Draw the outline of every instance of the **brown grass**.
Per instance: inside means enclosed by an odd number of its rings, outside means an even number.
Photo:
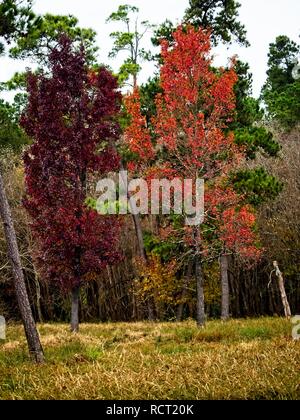
[[[291,336],[292,326],[290,322],[277,318],[265,318],[257,320],[234,320],[227,323],[211,321],[204,330],[198,330],[192,320],[181,324],[171,323],[100,324],[82,325],[79,335],[70,335],[67,325],[50,324],[40,325],[39,328],[46,354],[47,362],[44,366],[34,366],[28,359],[26,346],[21,326],[9,325],[7,341],[0,344],[0,399],[7,399],[198,399],[300,399],[300,343],[293,341]]]

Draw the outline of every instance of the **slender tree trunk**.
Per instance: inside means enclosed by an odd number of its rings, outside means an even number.
[[[18,247],[16,236],[13,223],[10,209],[5,192],[2,176],[0,172],[0,211],[4,226],[4,230],[8,248],[8,255],[11,263],[14,283],[18,304],[20,311],[30,354],[33,360],[37,363],[44,363],[44,355],[38,332],[34,321],[26,288]]]
[[[36,297],[36,306],[37,310],[38,320],[39,323],[43,323],[43,319],[41,307],[41,285],[40,285],[38,273],[35,266],[33,257],[32,253],[32,237],[31,232],[29,227],[29,225],[26,230],[28,243],[30,251],[31,259],[31,263],[34,276],[35,287]],[[28,220],[26,216],[26,224],[28,225]]]
[[[138,242],[139,253],[141,258],[142,258],[145,265],[149,262],[147,262],[147,257],[144,244],[143,234],[141,225],[141,221],[139,215],[133,214],[133,218],[135,229],[136,234]],[[147,302],[148,317],[149,321],[154,321],[155,319],[154,303],[152,298],[150,298]],[[130,197],[128,197],[129,199],[130,201]]]
[[[147,257],[144,244],[143,232],[142,229],[140,215],[138,214],[134,214],[136,213],[134,208],[135,204],[131,198],[131,197],[128,191],[127,192],[127,196],[132,213],[132,216],[134,224],[137,239],[138,243],[138,247],[140,256],[145,264],[147,264]],[[152,299],[147,300],[148,317],[149,321],[153,321],[155,320],[154,309],[154,303]],[[122,173],[125,170],[123,165],[121,162],[121,169]],[[123,178],[123,180],[125,186],[125,181]]]
[[[146,261],[146,254],[144,244],[143,234],[142,230],[140,217],[139,214],[134,214],[136,213],[135,208],[135,204],[130,195],[128,191],[127,192],[127,197],[132,214],[136,235],[138,243],[139,254],[144,261]],[[122,175],[125,170],[123,163],[121,163],[121,169]],[[124,176],[122,176],[122,182],[124,183],[124,187],[127,183],[126,180]]]
[[[43,319],[41,307],[41,289],[37,272],[33,264],[32,263],[34,272],[34,277],[36,289],[36,300],[38,319],[41,324],[43,321]]]
[[[141,221],[139,215],[133,214],[132,216],[133,218],[136,235],[138,242],[138,247],[140,256],[146,264],[147,260],[146,253],[144,243],[143,234],[142,230]],[[129,197],[128,197],[129,199],[131,198]]]
[[[145,264],[147,264],[147,258],[145,250],[143,235],[140,218],[140,216],[136,214],[132,214],[137,238],[138,241],[139,253]],[[148,313],[148,317],[150,321],[154,321],[155,317],[154,312],[154,303],[152,299],[151,299],[147,301]],[[135,90],[137,87],[137,74],[133,74],[133,89]],[[133,205],[134,205],[128,192],[127,191],[127,195],[131,209],[133,209]],[[122,162],[121,163],[121,171],[124,171],[124,166]],[[137,57],[135,57],[134,61],[137,61]]]
[[[154,304],[153,300],[151,297],[147,302],[148,318],[149,321],[153,322],[155,321]]]
[[[194,233],[194,237],[196,253],[195,258],[195,272],[196,280],[197,302],[197,313],[196,311],[197,326],[201,328],[205,326],[205,308],[204,285],[204,279],[201,261],[201,256],[200,235],[199,228],[195,228]]]
[[[137,74],[134,74],[133,77],[133,86],[135,90],[137,87]]]
[[[205,309],[204,288],[204,279],[202,267],[201,262],[200,256],[196,256],[195,269],[196,274],[197,300],[197,326],[200,327],[204,327],[205,325]]]
[[[284,281],[283,276],[279,268],[277,261],[274,261],[273,263],[276,273],[277,278],[278,276],[278,282],[281,295],[282,304],[283,304],[285,316],[287,318],[291,318],[291,311],[290,306],[288,301],[284,284]]]
[[[137,214],[132,214],[133,219],[135,228],[136,235],[138,242],[138,247],[140,256],[145,264],[147,264],[147,257],[145,249],[143,235],[140,216]],[[154,303],[151,297],[147,302],[148,316],[149,321],[153,321],[155,320],[154,307]],[[130,197],[128,193],[128,198],[131,206],[132,206],[132,202]]]
[[[80,287],[76,286],[72,289],[71,294],[71,332],[75,333],[79,332],[79,303]]]
[[[229,319],[230,315],[229,311],[230,309],[230,301],[229,288],[228,267],[229,267],[228,260],[228,255],[224,254],[220,256],[220,266],[221,278],[222,298],[221,317],[223,321],[227,321]]]
[[[81,262],[82,253],[82,249],[79,245],[75,250],[74,272],[76,281],[71,291],[71,332],[75,333],[79,332],[79,299],[80,295],[81,273],[81,268],[82,260]],[[78,202],[81,203],[86,197],[87,183],[87,170],[85,167],[81,172],[79,177],[80,181],[80,188],[78,192]],[[76,230],[80,238],[82,234],[82,230],[79,222]],[[79,221],[82,215],[81,208],[76,215]],[[79,207],[80,209],[80,203]]]
[[[182,303],[180,303],[177,308],[176,317],[176,321],[178,322],[182,322],[183,316],[184,304]]]
[[[182,293],[182,297],[181,297],[183,301],[186,297],[187,293],[188,285],[189,284],[191,279],[193,266],[192,262],[191,261],[188,265],[186,276],[185,275]],[[178,305],[176,318],[177,322],[181,322],[183,318],[184,303],[184,301]]]

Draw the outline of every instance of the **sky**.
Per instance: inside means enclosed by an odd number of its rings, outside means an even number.
[[[241,47],[235,44],[229,47],[222,46],[214,49],[215,65],[226,65],[228,58],[237,54],[242,60],[249,63],[254,80],[253,87],[253,95],[258,97],[262,86],[266,80],[266,75],[269,45],[279,35],[286,35],[295,41],[299,43],[300,27],[300,0],[240,0],[241,5],[240,12],[240,20],[246,27],[251,47],[247,48]],[[99,62],[108,63],[116,72],[125,56],[113,60],[107,58],[112,46],[112,42],[108,34],[115,30],[120,30],[119,26],[104,23],[108,16],[122,4],[127,3],[139,7],[141,21],[147,20],[154,24],[158,24],[167,19],[179,23],[188,5],[188,0],[83,0],[34,0],[34,11],[39,14],[49,13],[54,14],[71,14],[77,16],[81,27],[91,27],[98,33],[97,40],[100,48],[99,55]],[[20,62],[6,58],[0,58],[0,81],[6,81],[17,71],[24,71],[25,66],[33,67],[33,63],[27,62]],[[146,62],[139,77],[139,83],[145,82],[154,73],[154,66]],[[144,46],[149,49],[151,33],[145,36]],[[11,99],[11,95],[1,93],[4,99]]]

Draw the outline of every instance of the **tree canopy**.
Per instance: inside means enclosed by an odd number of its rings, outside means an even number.
[[[190,0],[189,5],[186,11],[182,23],[191,24],[197,28],[201,27],[201,28],[210,30],[212,42],[216,45],[221,42],[228,44],[235,42],[237,42],[242,45],[249,46],[249,44],[245,27],[239,20],[239,12],[240,4],[235,0],[219,0],[215,1],[209,0]],[[152,40],[155,45],[159,45],[160,40],[163,39],[172,40],[172,34],[176,28],[175,28],[173,23],[167,19],[163,24],[158,27]]]
[[[20,36],[25,36],[32,27],[39,24],[39,18],[37,18],[32,10],[32,0],[1,0],[0,5],[0,39],[4,40],[0,42],[0,53],[4,51],[5,46],[3,42],[5,42],[9,44],[13,41],[17,40]]]
[[[115,58],[120,52],[124,52],[128,55],[121,67],[119,71],[119,80],[120,84],[128,83],[129,78],[133,77],[133,82],[132,86],[137,86],[137,76],[141,69],[140,63],[145,60],[149,59],[150,53],[141,46],[141,42],[146,33],[153,26],[147,21],[139,22],[139,8],[132,6],[125,4],[127,5],[120,5],[117,11],[111,14],[106,21],[108,23],[116,22],[123,25],[123,31],[116,31],[111,33],[110,36],[113,40],[113,47],[108,57]]]
[[[300,76],[294,71],[299,69],[299,63],[300,45],[291,40],[286,36],[280,36],[276,38],[275,42],[270,44],[268,58],[268,63],[267,80],[262,90],[262,97],[266,104],[269,117],[275,120],[284,128],[289,130],[296,126],[300,120]]]

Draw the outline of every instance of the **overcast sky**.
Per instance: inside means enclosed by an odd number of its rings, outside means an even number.
[[[240,12],[240,20],[246,26],[248,33],[248,38],[251,44],[251,48],[244,48],[234,45],[229,48],[220,47],[214,52],[217,66],[226,64],[228,58],[236,54],[244,61],[249,62],[254,78],[254,95],[258,96],[266,77],[268,46],[278,35],[285,34],[297,42],[300,42],[299,36],[300,32],[300,0],[240,0],[241,5]],[[188,5],[188,0],[86,0],[35,0],[34,9],[36,13],[44,14],[48,12],[52,14],[73,14],[78,18],[81,26],[93,28],[98,34],[98,44],[100,48],[99,57],[100,61],[107,63],[116,71],[122,61],[122,57],[118,60],[109,60],[107,56],[112,44],[108,34],[117,28],[113,25],[105,23],[106,18],[122,4],[127,3],[138,6],[140,10],[141,21],[146,19],[153,23],[162,23],[166,18],[179,23]],[[4,81],[10,78],[15,71],[24,71],[24,62],[20,63],[1,57],[1,73],[0,79]],[[143,66],[143,71],[140,76],[140,82],[146,81],[153,73],[153,66],[148,63]],[[145,39],[145,48],[151,44]]]

